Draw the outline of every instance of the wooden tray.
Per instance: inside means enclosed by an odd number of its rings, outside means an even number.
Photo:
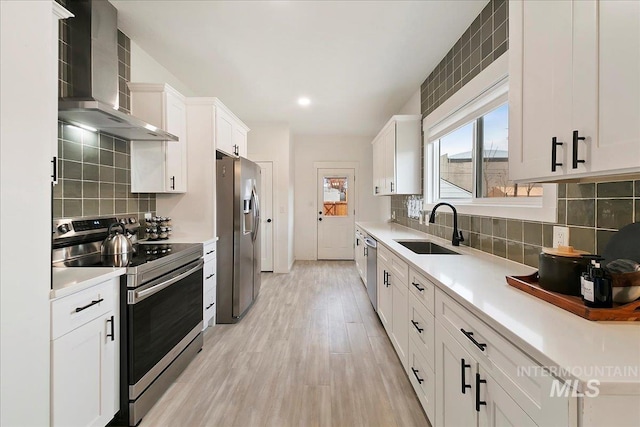
[[[616,302],[612,308],[591,308],[586,306],[580,297],[566,295],[546,290],[540,287],[538,283],[538,275],[535,273],[528,276],[506,276],[507,283],[512,286],[577,315],[589,320],[598,321],[640,321],[640,299],[626,304],[618,304]]]

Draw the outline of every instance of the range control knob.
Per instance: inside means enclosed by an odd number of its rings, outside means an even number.
[[[137,221],[138,220],[134,217],[130,217],[128,220],[129,223],[131,224],[135,224]]]
[[[64,234],[70,231],[69,225],[67,224],[62,224],[57,227],[57,228],[60,233],[60,234]]]
[[[127,223],[127,222],[126,218],[121,218],[119,221],[120,224],[126,225]]]

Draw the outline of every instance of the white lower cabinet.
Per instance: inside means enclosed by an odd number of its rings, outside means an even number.
[[[408,354],[408,297],[409,293],[407,285],[408,271],[408,265],[382,245],[378,245],[377,270],[378,314],[385,329],[405,370],[407,370]]]
[[[204,259],[203,296],[203,330],[210,326],[215,326],[216,302],[216,283],[216,241],[209,241],[204,244]]]
[[[431,421],[435,420],[435,398],[436,376],[426,357],[422,354],[419,343],[411,336],[409,340],[408,351],[408,373],[409,379],[424,410],[428,417]]]
[[[52,326],[51,359],[51,425],[55,427],[60,426],[92,426],[103,427],[113,418],[118,409],[119,341],[118,290],[119,279],[115,278],[69,296],[53,300],[51,304]]]
[[[360,228],[356,227],[355,239],[354,243],[355,251],[355,259],[356,267],[358,271],[359,275],[366,287],[367,283],[367,279],[366,277],[367,271],[367,259],[366,257],[367,247],[364,241],[364,237],[362,232]]]
[[[464,387],[472,392],[473,400],[470,411],[476,414],[472,425],[504,425],[503,421],[507,420],[513,425],[521,426],[534,425],[558,425],[567,426],[576,424],[575,412],[577,407],[577,398],[570,395],[551,396],[551,391],[561,380],[546,375],[529,376],[522,368],[540,368],[539,364],[439,289],[437,289],[435,312],[437,321],[435,338],[437,383],[436,392],[437,397],[436,425],[456,426],[462,407],[467,408],[468,393],[462,393]],[[536,369],[531,369],[532,375]]]
[[[377,266],[377,309],[380,320],[388,335],[390,335],[392,331],[392,326],[393,296],[393,291],[391,286],[388,281],[390,270],[386,263],[382,257],[380,251],[378,251]]]
[[[392,275],[392,280],[391,284],[393,301],[392,304],[392,329],[391,340],[400,359],[405,370],[408,370],[408,347],[409,335],[408,290],[406,286],[406,282],[401,281],[396,275]]]
[[[522,427],[535,426],[536,424],[527,414],[504,390],[492,376],[466,351],[461,344],[446,331],[439,323],[436,327],[436,370],[439,374],[436,378],[436,426],[515,426]]]

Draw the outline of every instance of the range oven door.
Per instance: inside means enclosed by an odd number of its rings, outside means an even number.
[[[193,340],[200,333],[202,324],[203,290],[203,261],[200,259],[177,269],[172,272],[144,285],[127,291],[127,374],[130,401],[137,399],[149,386]]]

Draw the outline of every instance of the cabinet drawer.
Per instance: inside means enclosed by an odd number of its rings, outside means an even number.
[[[409,272],[408,264],[399,257],[394,254],[386,247],[384,245],[378,244],[378,248],[377,252],[382,261],[386,263],[389,269],[394,275],[397,281],[403,284],[406,288],[408,282]]]
[[[432,316],[411,292],[409,295],[409,337],[413,340],[417,347],[424,357],[425,360],[431,369],[435,369],[435,354],[434,350],[435,336],[435,320],[433,314]]]
[[[418,397],[420,402],[432,425],[436,425],[435,421],[435,375],[433,369],[429,366],[424,357],[413,340],[409,340],[409,352],[408,373],[410,381]]]
[[[115,289],[119,279],[111,279],[74,294],[55,300],[51,302],[51,340],[55,339],[81,326],[114,309],[116,302]]]
[[[568,412],[570,397],[551,397],[550,393],[555,379],[548,374],[542,375],[540,365],[482,321],[448,296],[438,289],[436,293],[436,317],[451,334],[479,363],[526,412],[538,424],[568,425]],[[554,414],[552,419],[549,414]]]
[[[210,261],[215,260],[216,252],[216,243],[215,241],[210,243],[205,243],[203,249],[204,261],[206,262]]]
[[[435,310],[435,285],[421,274],[412,269],[409,269],[409,288],[411,292],[426,308],[429,312],[433,314]]]
[[[215,281],[216,264],[215,260],[211,261],[205,261],[204,268],[203,267],[204,279],[205,283],[212,280]]]

